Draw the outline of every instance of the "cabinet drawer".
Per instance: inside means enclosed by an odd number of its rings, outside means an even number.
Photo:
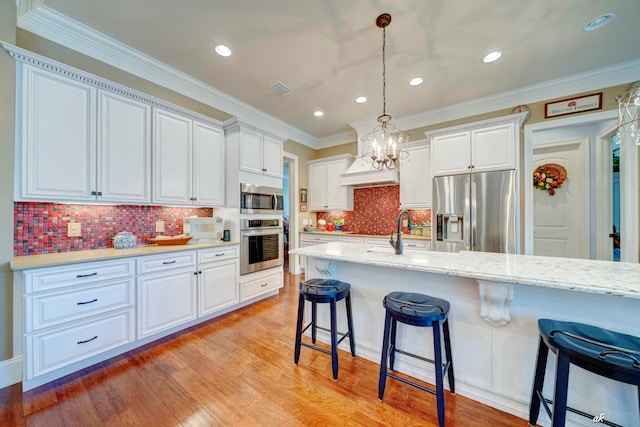
[[[198,263],[205,263],[233,258],[237,258],[239,255],[239,251],[238,247],[225,247],[223,248],[219,248],[202,250],[198,251]]]
[[[302,234],[300,237],[301,242],[306,243],[319,244],[332,242],[337,241],[337,236],[327,235],[314,235]]]
[[[79,289],[69,292],[52,293],[26,297],[25,330],[29,332],[73,320],[79,319],[117,309],[133,306],[134,302],[134,279],[131,277],[96,286]]]
[[[424,250],[428,250],[430,247],[430,242],[427,240],[421,240],[403,239],[403,245],[405,249]]]
[[[241,287],[242,291],[242,299],[243,301],[248,299],[282,287],[283,285],[283,281],[282,273],[277,274],[243,283]]]
[[[138,264],[138,274],[167,270],[180,267],[191,266],[195,266],[196,262],[196,255],[195,251],[189,251],[187,252],[179,252],[146,257],[140,258],[137,260]]]
[[[37,376],[134,341],[135,336],[133,309],[114,314],[110,316],[58,330],[40,334],[25,335],[25,354],[31,355],[30,362],[26,363],[25,379],[31,379]]]
[[[350,243],[363,243],[363,239],[362,237],[348,236],[339,236],[338,239],[339,242]]]
[[[109,279],[131,276],[135,274],[134,264],[134,260],[124,260],[122,261],[113,261],[76,264],[72,266],[44,268],[25,272],[25,293],[30,293],[39,291],[59,288],[76,285],[90,284]]]

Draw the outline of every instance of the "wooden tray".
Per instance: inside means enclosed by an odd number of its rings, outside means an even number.
[[[193,238],[193,236],[189,236],[187,237],[172,238],[164,239],[150,239],[148,240],[149,242],[163,246],[168,245],[183,245]]]

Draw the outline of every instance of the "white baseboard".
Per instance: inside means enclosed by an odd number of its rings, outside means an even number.
[[[22,357],[20,356],[0,362],[0,388],[2,388],[21,382],[22,378]]]

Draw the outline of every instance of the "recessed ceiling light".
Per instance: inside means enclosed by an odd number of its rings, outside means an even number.
[[[215,52],[224,57],[227,57],[231,55],[231,51],[230,48],[225,45],[220,44],[215,46]]]
[[[494,51],[487,54],[483,57],[483,62],[488,63],[494,62],[495,61],[501,57],[501,52],[499,51]]]
[[[324,114],[324,112],[323,112],[319,110],[314,112],[314,116],[319,117],[323,116]]]
[[[419,77],[415,77],[411,79],[409,83],[411,86],[415,86],[419,85],[423,83],[423,78]]]
[[[360,96],[355,99],[356,104],[357,103],[363,103],[367,101],[367,98],[363,96]]]
[[[616,15],[615,13],[606,13],[589,21],[584,27],[584,31],[592,31],[601,28],[609,23],[615,19]]]

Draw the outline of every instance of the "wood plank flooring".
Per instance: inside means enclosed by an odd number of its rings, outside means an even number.
[[[377,400],[378,365],[341,350],[339,380],[334,382],[331,375],[330,356],[303,347],[299,366],[293,364],[293,349],[297,303],[297,284],[304,277],[285,274],[285,286],[278,295],[96,365],[23,394],[19,383],[0,390],[0,426],[279,426],[437,426],[435,396],[393,380],[388,380],[384,403]],[[447,426],[528,426],[526,421],[463,397],[446,393]]]

